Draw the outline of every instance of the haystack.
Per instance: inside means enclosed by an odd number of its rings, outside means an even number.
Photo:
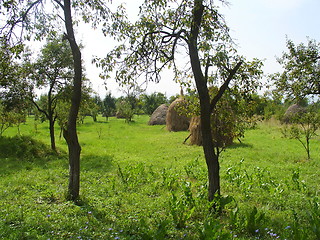
[[[168,109],[166,119],[166,126],[169,132],[170,131],[184,131],[188,130],[189,125],[190,121],[190,118],[180,113],[180,109],[178,108],[181,108],[187,104],[187,103],[184,99],[180,98],[177,99],[171,103]]]
[[[192,145],[196,145],[201,146],[202,144],[202,139],[201,128],[200,117],[196,116],[194,117],[192,117],[190,123],[189,127],[190,135],[190,144]]]
[[[306,112],[306,109],[303,107],[297,104],[294,104],[290,106],[289,107],[286,111],[283,117],[283,122],[286,123],[290,123],[293,118],[302,114]]]
[[[166,125],[166,117],[168,109],[168,106],[166,104],[162,104],[155,110],[151,116],[149,121],[148,124],[151,125]]]
[[[197,116],[196,117],[192,117],[189,128],[190,133],[190,137],[189,137],[191,146],[192,145],[197,145],[202,146],[202,142],[201,123],[200,118],[201,117]],[[220,147],[232,145],[234,137],[232,133],[228,134],[221,134],[218,129],[222,127],[223,126],[218,127],[212,126],[212,135],[214,143],[214,145]],[[220,124],[223,125],[223,123]],[[219,121],[214,121],[217,122]]]

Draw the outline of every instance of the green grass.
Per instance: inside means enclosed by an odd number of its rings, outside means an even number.
[[[82,147],[81,158],[81,199],[77,205],[65,200],[68,178],[67,146],[63,138],[59,140],[59,129],[56,132],[59,154],[53,153],[49,146],[50,142],[47,123],[39,124],[35,130],[33,118],[29,117],[27,123],[20,126],[21,136],[16,136],[19,130],[15,127],[7,129],[0,141],[0,239],[278,239],[319,239],[320,235],[319,177],[318,172],[320,161],[319,139],[313,139],[311,143],[311,160],[307,160],[306,154],[298,141],[283,138],[278,125],[273,122],[260,123],[257,128],[246,132],[246,136],[241,143],[237,142],[221,154],[221,183],[223,198],[220,203],[225,203],[222,215],[218,216],[210,212],[206,196],[206,167],[201,147],[182,144],[189,132],[170,133],[162,126],[147,126],[148,116],[135,116],[135,122],[128,124],[122,120],[111,118],[106,123],[102,117],[95,124],[90,118],[86,118],[84,123],[78,127],[79,139]]]

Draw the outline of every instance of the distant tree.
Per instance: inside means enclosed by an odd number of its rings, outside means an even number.
[[[140,100],[141,98],[144,113],[150,115],[154,112],[156,108],[160,106],[160,105],[168,102],[167,98],[166,97],[163,93],[156,92],[149,95],[145,94],[140,95]]]
[[[98,114],[101,114],[103,110],[103,104],[102,100],[100,96],[96,94],[93,94],[92,99],[92,100],[95,104],[97,106],[98,110],[97,109]]]
[[[169,97],[168,102],[170,104],[178,98],[181,96],[178,94],[175,95],[173,95]]]
[[[102,113],[104,117],[108,120],[108,117],[113,116],[116,114],[116,98],[112,97],[111,92],[108,92],[102,102],[103,106],[102,107]]]
[[[277,89],[281,94],[291,98],[300,99],[306,96],[311,95],[320,95],[320,83],[319,79],[320,73],[320,43],[318,43],[314,40],[308,39],[307,44],[301,43],[297,45],[291,40],[287,39],[286,43],[288,51],[283,53],[282,57],[277,59],[279,63],[282,67],[284,69],[282,73],[276,73],[271,76]]]
[[[116,105],[117,111],[116,115],[119,117],[125,118],[127,123],[131,122],[134,116],[134,114],[138,114],[139,112],[139,97],[144,90],[134,81],[135,82],[128,82],[121,84],[122,88],[121,89],[124,95],[124,96],[119,98],[117,101]]]
[[[99,104],[101,105],[102,102],[100,98],[96,95],[92,96],[92,94],[93,90],[89,87],[83,87],[82,97],[81,104],[79,111],[79,117],[91,116],[94,122],[98,121],[97,120],[97,117],[101,110],[100,111],[101,107],[99,106]],[[83,123],[83,118],[82,121]]]
[[[266,104],[264,108],[264,118],[267,120],[272,119],[270,118],[274,117],[279,120],[281,119],[281,117],[284,113],[284,105],[282,101],[283,97],[284,96],[280,96],[277,91],[266,91],[263,96],[266,102]]]
[[[136,111],[133,106],[132,103],[132,98],[121,97],[117,99],[116,106],[117,112],[116,114],[118,118],[124,118],[127,123],[129,123],[133,121],[133,117]]]

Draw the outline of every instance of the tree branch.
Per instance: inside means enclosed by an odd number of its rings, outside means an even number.
[[[64,5],[59,1],[61,0],[52,0],[55,2],[63,9],[64,9]]]
[[[215,107],[217,103],[220,99],[227,88],[230,82],[231,81],[238,70],[243,62],[241,61],[237,63],[237,64],[233,69],[229,71],[229,75],[225,82],[223,84],[219,89],[218,93],[216,95],[212,100],[210,104],[210,111],[212,112]]]

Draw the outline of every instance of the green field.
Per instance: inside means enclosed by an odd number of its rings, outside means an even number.
[[[47,123],[38,124],[36,128],[32,117],[28,118],[27,123],[20,126],[20,137],[16,126],[8,129],[0,139],[0,239],[289,239],[320,239],[320,209],[319,190],[320,144],[319,139],[311,139],[311,159],[307,160],[306,154],[299,141],[283,138],[278,124],[272,121],[259,123],[256,129],[248,130],[242,143],[237,142],[221,154],[221,185],[224,205],[222,214],[218,216],[211,212],[206,197],[206,167],[201,147],[182,144],[189,132],[167,132],[164,126],[147,126],[148,116],[135,116],[135,122],[128,124],[121,119],[111,118],[107,122],[101,117],[98,122],[93,122],[91,118],[86,118],[84,123],[77,128],[82,149],[81,158],[81,200],[76,204],[66,201],[65,197],[68,181],[68,169],[67,146],[63,138],[59,139],[59,132],[57,128],[56,137],[59,154],[50,152],[50,142]]]

